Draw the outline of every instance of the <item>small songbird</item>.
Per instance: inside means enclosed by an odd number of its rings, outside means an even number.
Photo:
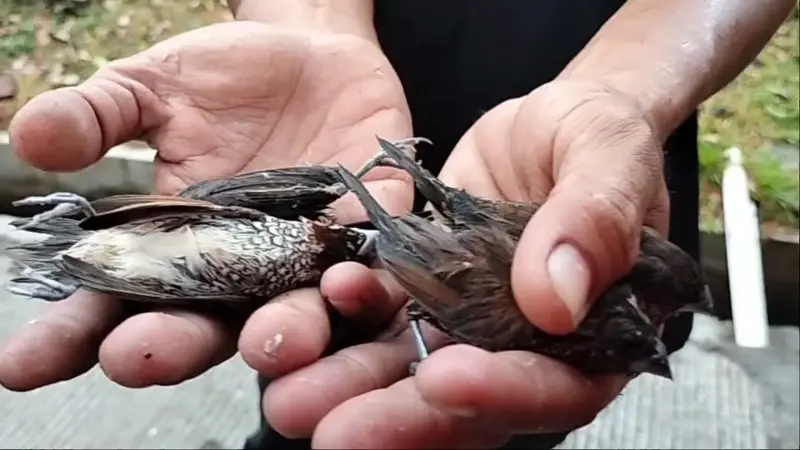
[[[8,249],[14,258],[12,269],[13,277],[6,289],[18,295],[52,301],[64,299],[80,288],[113,294],[124,300],[197,306],[219,306],[250,309],[285,291],[318,283],[323,271],[335,263],[351,260],[369,262],[373,255],[372,244],[377,231],[337,225],[328,205],[348,191],[339,181],[338,169],[321,166],[309,166],[255,172],[225,179],[202,182],[187,188],[177,196],[139,195],[118,195],[90,202],[74,193],[58,193],[16,201],[15,205],[52,205],[52,210],[11,223],[18,228],[46,235],[44,240],[19,244]],[[376,166],[377,156],[358,171],[360,177]]]
[[[619,280],[600,295],[576,331],[567,335],[551,335],[533,326],[516,305],[510,286],[510,270],[515,248],[525,226],[538,207],[530,204],[485,200],[446,186],[404,153],[401,146],[379,139],[382,150],[395,161],[380,164],[401,168],[412,175],[419,190],[437,212],[433,222],[411,215],[393,219],[384,211],[355,175],[340,167],[341,180],[360,200],[380,234],[374,243],[377,256],[387,270],[412,297],[407,313],[422,359],[427,356],[428,350],[419,327],[419,320],[427,321],[456,341],[491,350],[526,350],[546,355],[567,363],[588,374],[623,373],[634,375],[647,372],[668,378],[672,376],[666,349],[659,337],[658,328],[666,318],[681,310],[707,310],[711,307],[708,290],[697,265],[687,254],[649,230],[643,232],[642,254],[630,275]]]

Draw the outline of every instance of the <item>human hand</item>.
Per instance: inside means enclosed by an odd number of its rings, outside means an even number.
[[[355,35],[239,22],[210,26],[172,38],[130,58],[114,62],[78,87],[50,91],[32,100],[14,117],[10,131],[13,148],[22,159],[43,170],[76,171],[94,163],[112,146],[136,138],[144,138],[157,150],[155,192],[172,194],[195,182],[254,170],[298,165],[306,162],[357,167],[376,152],[375,134],[398,138],[410,137],[410,119],[402,88],[391,66],[374,43]],[[248,363],[256,368],[284,372],[315,359],[326,345],[330,333],[325,307],[317,289],[303,289],[286,295],[255,312],[243,329],[199,314],[167,308],[127,317],[116,299],[84,292],[49,306],[39,319],[22,327],[0,350],[0,384],[12,390],[27,390],[75,377],[98,363],[111,379],[128,387],[175,384],[199,374],[232,356],[238,346]],[[412,191],[406,177],[393,170],[377,169],[365,177],[369,187],[395,214],[410,210]],[[328,278],[342,289],[368,292],[370,286],[362,287],[346,266]],[[354,200],[341,199],[335,210],[341,221],[362,220],[361,209]],[[284,335],[282,351],[294,357],[270,359],[262,348],[277,332]],[[316,320],[319,326],[307,327]]]
[[[640,230],[644,223],[666,235],[669,204],[662,173],[662,147],[649,118],[631,98],[604,86],[585,82],[559,80],[541,87],[524,98],[510,100],[487,113],[465,134],[440,174],[443,181],[485,198],[545,202],[526,229],[520,241],[512,270],[512,285],[519,307],[536,326],[554,333],[572,332],[587,310],[593,298],[631,268],[638,253]],[[350,348],[275,381],[266,391],[266,415],[277,430],[289,436],[313,436],[313,444],[321,448],[496,447],[515,434],[568,431],[589,423],[624,388],[627,376],[585,377],[572,368],[545,357],[527,352],[491,353],[462,344],[439,349],[420,365],[414,378],[406,378],[403,371],[416,355],[406,333],[389,335],[385,340]]]

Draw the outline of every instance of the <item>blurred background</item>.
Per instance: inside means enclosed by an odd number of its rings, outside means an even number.
[[[800,425],[800,383],[798,323],[798,229],[800,218],[800,39],[797,7],[762,53],[741,76],[702,106],[700,147],[702,207],[703,263],[718,302],[721,321],[701,317],[688,347],[675,355],[676,380],[673,384],[644,375],[593,424],[570,437],[563,448],[800,448],[797,430]],[[79,83],[110,61],[135,53],[178,33],[231,18],[224,0],[0,0],[0,212],[10,212],[10,199],[62,189],[86,195],[147,190],[151,175],[148,150],[139,146],[122,146],[101,164],[78,174],[45,174],[27,167],[13,156],[4,131],[15,111],[39,92]],[[203,445],[237,448],[258,423],[255,378],[241,361],[236,359],[180,387],[129,390],[114,386],[96,370],[72,382],[20,395],[0,389],[0,448],[199,448]],[[768,348],[739,348],[733,338],[726,258],[721,187],[726,164],[725,150],[732,146],[741,148],[751,184],[751,194],[758,207],[770,339]],[[42,306],[4,294],[0,298],[0,339],[6,338],[14,328],[32,319]],[[5,277],[8,261],[1,249],[18,236],[0,219],[0,278]]]

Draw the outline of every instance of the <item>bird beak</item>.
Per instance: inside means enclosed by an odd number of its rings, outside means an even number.
[[[636,374],[643,373],[648,373],[671,380],[673,380],[673,376],[666,347],[663,342],[659,341],[656,355],[635,361],[631,364],[630,369],[631,372]]]
[[[697,312],[704,314],[710,315],[714,315],[714,305],[715,303],[709,286],[705,284],[704,290],[702,296],[702,301],[699,309]]]
[[[699,301],[690,303],[681,308],[678,312],[688,312],[710,316],[715,316],[714,304],[715,304],[710,288],[710,287],[706,284],[700,297]]]
[[[667,357],[663,357],[651,358],[650,359],[635,361],[630,368],[633,373],[648,373],[671,380],[673,380],[673,374]]]

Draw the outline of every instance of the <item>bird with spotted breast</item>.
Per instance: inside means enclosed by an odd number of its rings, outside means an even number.
[[[712,299],[698,264],[686,253],[647,228],[643,230],[640,254],[631,272],[614,283],[598,297],[575,332],[558,336],[549,334],[533,326],[519,309],[511,292],[510,269],[516,245],[526,224],[538,209],[539,205],[482,199],[445,185],[406,154],[407,146],[394,144],[379,138],[381,149],[388,156],[379,163],[406,170],[435,211],[433,221],[410,215],[395,219],[387,214],[352,173],[340,167],[341,182],[357,196],[380,233],[375,240],[376,256],[387,270],[409,294],[412,300],[407,311],[421,359],[430,354],[420,328],[420,321],[426,321],[451,337],[454,342],[466,343],[492,351],[509,350],[526,350],[546,355],[567,363],[588,374],[623,373],[634,376],[645,372],[671,379],[672,374],[665,346],[659,336],[659,329],[669,317],[683,311],[711,313]]]
[[[347,192],[333,167],[311,165],[255,172],[191,185],[177,196],[143,195],[118,195],[91,201],[72,193],[58,193],[16,201],[15,205],[52,206],[50,210],[11,223],[19,229],[43,235],[44,239],[19,243],[7,249],[12,258],[12,278],[6,288],[16,295],[50,301],[63,300],[80,288],[112,294],[123,300],[194,307],[219,307],[252,310],[267,300],[289,290],[317,284],[323,272],[335,263],[346,261],[369,262],[373,255],[372,244],[378,231],[337,225],[329,204]],[[361,177],[374,167],[380,158],[376,157],[357,171]]]

